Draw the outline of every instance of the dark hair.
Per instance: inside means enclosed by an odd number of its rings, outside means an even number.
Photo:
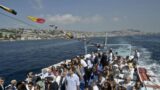
[[[17,90],[27,90],[25,84],[21,82],[18,82],[17,85]]]
[[[46,77],[46,79],[49,83],[49,81],[53,81],[53,77]]]
[[[33,82],[32,82],[27,83],[33,85]]]
[[[109,76],[109,80],[112,81],[114,81],[114,77],[113,74],[110,74]]]
[[[126,90],[126,88],[122,86],[118,86],[118,90]]]
[[[40,85],[36,84],[35,87],[37,87],[39,90],[41,88]]]
[[[75,67],[71,66],[73,67],[68,68],[68,70],[72,70],[74,72],[75,71]]]
[[[36,82],[41,81],[41,80],[40,76],[37,76],[36,81]]]
[[[55,68],[56,70],[55,66],[52,66],[51,69],[52,72]]]
[[[104,82],[104,84],[102,88],[102,90],[111,90],[111,86],[109,82]],[[107,87],[106,88],[106,86],[107,86]]]
[[[134,86],[134,87],[139,89],[140,87],[139,88],[137,84],[140,83],[140,86],[143,86],[141,82],[139,81],[137,81],[135,85]]]
[[[109,53],[112,53],[112,49],[111,50],[110,48]]]
[[[1,77],[0,78],[1,80],[5,80],[5,78]]]

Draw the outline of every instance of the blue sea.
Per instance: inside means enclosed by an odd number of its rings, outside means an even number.
[[[52,40],[40,40],[34,41],[36,40],[26,41],[15,41],[9,42],[11,41],[0,42],[0,76],[5,77],[6,84],[7,83],[9,83],[11,79],[23,80],[26,78],[26,74],[31,71],[35,72],[36,73],[40,73],[42,68],[52,65],[64,60],[72,58],[77,55],[83,55],[84,53],[84,42],[82,41],[74,40],[54,39]],[[147,65],[152,68],[159,77],[160,75],[160,35],[144,35],[142,36],[134,36],[114,37],[109,37],[107,41],[107,43],[114,44],[128,44],[132,45],[132,50],[137,49],[141,52],[142,61],[140,61],[140,64],[145,65]],[[91,38],[87,41],[90,43],[90,42],[99,43],[104,43],[104,38]],[[87,49],[90,52],[94,51],[97,49],[95,47],[91,47]]]

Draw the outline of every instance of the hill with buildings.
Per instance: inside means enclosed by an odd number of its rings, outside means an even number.
[[[160,34],[160,33],[144,32],[143,32],[139,30],[131,29],[123,30],[119,30],[104,32],[96,32],[78,31],[74,30],[76,31],[70,30],[48,30],[40,29],[42,30],[37,29],[33,29],[17,28],[19,29],[11,28],[3,28],[1,29],[0,30],[0,40],[36,40],[47,39],[62,38],[66,38],[66,33],[70,32],[74,37],[74,38],[78,38],[93,37],[105,37],[107,32],[107,36],[109,37],[118,36],[124,36],[141,35],[147,35]]]

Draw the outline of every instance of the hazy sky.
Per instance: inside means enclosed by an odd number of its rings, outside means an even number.
[[[87,31],[110,31],[114,30],[131,29],[137,29],[145,31],[152,31],[156,32],[160,31],[160,0],[0,0],[0,4],[14,9],[19,13],[16,16],[4,11],[0,8],[0,13],[3,13],[12,17],[17,18],[40,28],[48,28],[50,24],[54,24],[59,26],[59,28],[66,29],[76,30]],[[7,27],[31,27],[24,24],[16,21],[1,14],[0,15],[0,28]],[[27,19],[26,17],[30,15],[40,17],[46,19],[46,23],[44,24],[38,24]]]

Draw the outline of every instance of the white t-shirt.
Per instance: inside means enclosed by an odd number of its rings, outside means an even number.
[[[83,67],[87,67],[87,63],[82,59],[81,58],[81,63]]]
[[[93,88],[93,90],[99,90],[98,86],[96,85],[94,85]]]
[[[109,56],[109,60],[112,61],[113,53],[110,53]]]
[[[91,61],[94,62],[95,56],[96,55],[92,55],[91,57]]]
[[[92,68],[93,67],[93,63],[92,65],[91,60],[87,60],[88,68]]]
[[[58,84],[59,85],[61,77],[61,76],[58,75],[56,78],[56,81]]]
[[[140,53],[138,52],[137,51],[137,56],[140,57]]]
[[[26,86],[27,90],[30,90],[27,84]],[[34,86],[30,89],[33,90],[34,90]]]
[[[140,56],[140,53],[139,52],[135,52],[135,53],[134,57],[137,58],[141,57]]]
[[[77,86],[79,86],[80,85],[79,78],[76,74],[74,74],[71,76],[67,75],[66,78],[67,83],[66,86],[66,90],[77,90]]]

